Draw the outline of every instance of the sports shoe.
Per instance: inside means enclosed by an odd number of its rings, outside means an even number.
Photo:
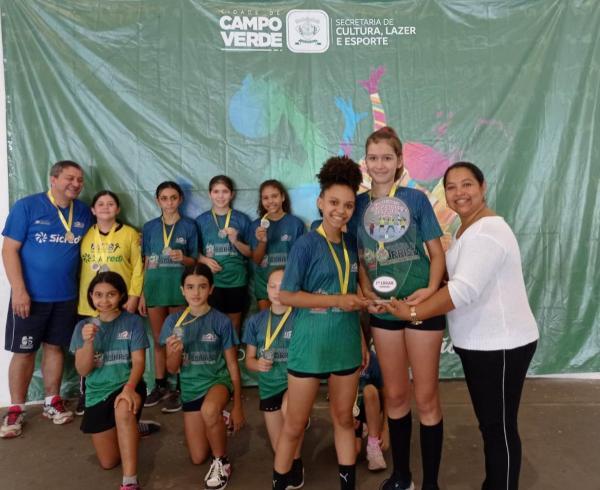
[[[287,483],[286,490],[294,490],[302,488],[304,485],[304,469],[303,464],[301,459],[294,459],[291,469],[287,476]]]
[[[155,385],[154,389],[150,393],[145,400],[144,407],[151,407],[156,406],[160,402],[165,399],[169,396],[169,391],[166,387],[162,387]]]
[[[174,413],[182,410],[182,404],[180,394],[178,391],[169,391],[164,403],[164,405],[161,409],[161,413]]]
[[[140,420],[138,423],[138,432],[140,435],[140,437],[147,437],[154,433],[160,431],[161,427],[161,423],[151,420]]]
[[[130,484],[122,485],[120,486],[120,490],[141,490],[141,486],[137,483],[135,484]]]
[[[220,458],[213,458],[211,465],[204,479],[205,485],[205,490],[220,490],[226,488],[231,474],[231,466],[226,457]]]
[[[384,480],[379,490],[414,490],[414,483],[411,481],[407,484],[392,474],[392,476],[388,479]]]
[[[75,410],[75,415],[80,416],[84,415],[85,411],[85,394],[80,394],[78,398],[78,401],[77,406]]]
[[[368,462],[368,469],[371,471],[378,471],[383,470],[387,468],[386,462],[383,456],[381,448],[379,444],[367,444],[366,449],[366,458]]]
[[[0,438],[14,438],[20,436],[22,433],[22,427],[24,423],[24,419],[25,411],[18,406],[11,406],[3,419],[2,425],[0,427]]]
[[[54,424],[61,425],[68,423],[72,421],[74,417],[73,412],[65,409],[64,403],[62,399],[59,395],[55,395],[52,399],[50,404],[44,404],[43,411],[42,415],[47,418],[53,421]]]

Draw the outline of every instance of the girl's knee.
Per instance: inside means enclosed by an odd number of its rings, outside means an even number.
[[[441,415],[441,407],[439,399],[437,392],[434,392],[423,395],[416,395],[415,399],[417,408],[419,413],[421,417],[433,416],[437,416]]]
[[[121,459],[117,456],[98,456],[98,460],[100,465],[102,469],[106,470],[110,470],[114,468],[119,465]]]
[[[129,405],[125,401],[121,401],[114,410],[115,410],[115,421],[117,426],[123,424],[127,424],[131,423],[135,421],[135,414],[129,410]]]
[[[392,390],[386,388],[385,398],[388,409],[402,409],[406,407],[407,411],[410,406],[410,390]]]
[[[207,460],[208,456],[208,451],[206,450],[204,451],[200,451],[190,452],[190,457],[192,464],[196,465],[200,465],[204,463]]]
[[[222,410],[216,404],[207,402],[205,401],[201,408],[201,412],[203,420],[206,426],[212,426],[218,423],[221,418],[222,420]]]
[[[371,385],[368,385],[364,387],[363,392],[363,399],[365,403],[368,403],[379,402],[379,392],[375,386]]]
[[[354,420],[351,409],[344,409],[342,410],[332,410],[331,416],[334,426],[339,428],[346,429],[354,429]]]

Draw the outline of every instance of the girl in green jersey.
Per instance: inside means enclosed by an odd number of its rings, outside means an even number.
[[[359,310],[366,308],[369,302],[357,293],[358,258],[355,240],[341,231],[348,222],[354,211],[356,196],[362,177],[358,165],[346,157],[333,157],[326,162],[318,175],[321,191],[317,204],[323,216],[323,223],[317,229],[299,238],[291,250],[280,292],[281,303],[298,309],[288,356],[288,403],[290,408],[277,444],[273,475],[273,490],[283,490],[290,487],[292,462],[322,380],[328,380],[330,409],[334,428],[336,452],[339,465],[340,486],[342,490],[354,490],[356,457],[354,435],[353,406],[356,397],[361,364],[366,364],[367,350],[360,328]]]

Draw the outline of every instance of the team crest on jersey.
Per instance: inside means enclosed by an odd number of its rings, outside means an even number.
[[[352,263],[351,268],[351,272],[358,272],[358,264],[356,263]]]
[[[292,239],[291,235],[285,234],[283,234],[280,239],[283,242],[288,242],[292,240]]]
[[[216,342],[217,340],[217,336],[213,333],[207,333],[202,336],[201,339],[202,342]]]
[[[29,350],[33,349],[33,337],[31,336],[23,336],[20,343],[20,349],[25,349]]]
[[[206,248],[206,256],[210,258],[214,257],[214,245],[207,245]]]
[[[120,332],[117,337],[117,340],[127,340],[130,338],[130,334],[129,331],[125,330],[125,331]]]
[[[293,331],[289,330],[284,333],[284,339],[288,339],[287,340],[291,339],[292,333],[292,332]]]
[[[73,224],[73,227],[78,228],[83,228],[85,227],[85,223],[79,221],[75,221]]]
[[[176,243],[180,244],[185,245],[186,243],[187,242],[185,237],[177,237],[175,241],[175,243]]]

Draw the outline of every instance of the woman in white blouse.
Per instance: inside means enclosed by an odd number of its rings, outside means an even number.
[[[393,300],[386,306],[389,312],[400,318],[410,320],[416,324],[427,318],[447,313],[448,324],[455,350],[461,358],[467,384],[484,442],[486,477],[481,490],[517,490],[521,460],[521,444],[518,432],[517,417],[524,379],[537,345],[538,329],[527,299],[518,244],[512,231],[505,221],[485,204],[486,184],[481,170],[470,162],[458,162],[449,167],[443,177],[447,204],[460,216],[461,224],[446,255],[449,282],[423,303],[412,305],[408,302]]]

